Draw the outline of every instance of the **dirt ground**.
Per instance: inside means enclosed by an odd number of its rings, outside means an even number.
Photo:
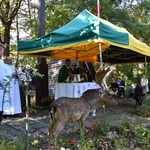
[[[109,107],[107,108],[106,106],[106,123],[108,123],[113,126],[117,126],[120,125],[121,122],[127,120],[131,123],[135,125],[135,126],[137,125],[141,125],[146,126],[150,124],[150,118],[144,118],[140,116],[137,116],[135,110],[135,106],[131,105],[132,106],[128,105],[127,106],[121,105],[119,105],[115,107]],[[104,116],[101,113],[101,111],[104,111],[102,110],[99,112],[98,110],[98,116]]]

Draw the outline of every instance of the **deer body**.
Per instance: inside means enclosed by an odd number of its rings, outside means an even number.
[[[64,128],[67,123],[73,121],[78,121],[80,128],[80,134],[83,139],[84,135],[84,122],[87,117],[91,111],[100,107],[103,105],[117,105],[117,103],[111,96],[108,92],[103,92],[99,97],[99,95],[95,97],[91,98],[86,98],[84,94],[79,98],[75,98],[63,97],[59,98],[53,102],[50,106],[50,112],[52,120],[52,121],[50,124],[48,132],[49,137],[49,141],[51,141],[51,135],[53,127],[56,126],[56,128],[53,135],[54,137],[54,148],[56,145],[57,137]]]

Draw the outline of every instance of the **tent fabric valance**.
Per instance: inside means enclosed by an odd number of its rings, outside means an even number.
[[[124,28],[119,27],[113,24],[106,20],[99,18],[88,11],[85,10],[67,24],[58,29],[53,31],[46,35],[42,37],[35,39],[20,41],[18,41],[18,53],[21,54],[31,56],[48,58],[63,59],[69,58],[72,60],[76,60],[92,62],[99,62],[99,42],[102,46],[102,54],[103,62],[110,63],[117,63],[116,58],[120,59],[119,63],[123,63],[125,58],[122,57],[122,55],[114,55],[114,53],[120,53],[125,55],[125,53],[130,53],[130,57],[132,55],[150,56],[150,47],[144,43],[142,43],[136,39]],[[126,58],[126,63],[134,60]],[[109,51],[111,50],[112,54]],[[108,56],[109,53],[109,58]]]

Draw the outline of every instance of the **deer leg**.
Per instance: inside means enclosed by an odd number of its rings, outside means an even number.
[[[54,135],[54,150],[56,149],[57,142],[57,138],[60,133],[64,128],[65,127],[65,123],[63,123],[60,121],[58,122],[57,122],[55,131],[53,135]]]
[[[49,143],[51,142],[51,136],[52,130],[56,123],[56,120],[54,118],[50,124],[48,131],[48,135]]]
[[[84,138],[84,122],[82,118],[79,120],[78,121],[80,128],[80,135],[83,140]]]

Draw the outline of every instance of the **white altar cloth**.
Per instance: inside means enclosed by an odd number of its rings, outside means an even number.
[[[86,82],[82,83],[56,83],[54,87],[54,91],[55,99],[59,98],[60,97],[68,97],[77,98],[81,96],[82,94],[83,93],[88,90],[91,89],[97,89],[101,88],[97,83],[93,82]]]

